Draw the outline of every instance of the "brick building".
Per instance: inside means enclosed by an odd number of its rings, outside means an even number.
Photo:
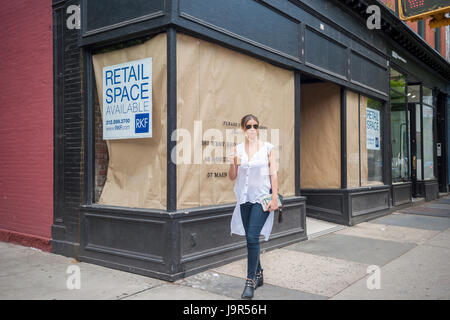
[[[408,21],[405,23],[413,30],[423,38],[429,45],[447,59],[447,49],[448,37],[447,33],[448,27],[432,28],[429,27],[429,21],[432,19],[430,18],[416,22],[412,22]],[[398,16],[399,9],[398,8],[398,0],[381,0],[382,4],[383,3],[394,12]]]
[[[2,31],[0,46],[0,87],[2,93],[0,99],[0,225],[0,240],[20,243],[50,251],[51,228],[53,221],[53,49],[52,4],[50,0],[31,1],[27,0],[3,2],[0,14],[0,27]]]

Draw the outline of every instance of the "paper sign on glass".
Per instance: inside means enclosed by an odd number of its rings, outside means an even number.
[[[366,146],[368,150],[380,150],[380,111],[370,108],[366,108]]]
[[[108,66],[103,68],[103,99],[102,103],[103,117],[103,140],[117,139],[140,138],[147,138],[152,137],[152,58],[146,58],[116,65]]]

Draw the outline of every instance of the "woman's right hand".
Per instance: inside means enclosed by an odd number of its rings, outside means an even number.
[[[235,164],[235,163],[234,159],[236,155],[233,151],[233,153],[229,154],[227,158],[227,163],[231,165]]]
[[[233,151],[227,158],[228,162],[230,165],[228,173],[229,178],[232,180],[233,180],[237,177],[237,173],[238,169],[235,160],[237,156],[236,148],[234,146]]]
[[[238,155],[235,149],[236,148],[233,148],[233,152],[227,157],[227,160],[230,165],[239,166],[240,164],[240,160]]]

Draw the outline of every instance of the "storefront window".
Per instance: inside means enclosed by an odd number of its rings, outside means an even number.
[[[392,158],[392,183],[407,181],[409,180],[409,170],[410,154],[408,134],[408,122],[407,115],[406,92],[405,94],[406,85],[405,76],[394,69],[391,68],[390,79],[390,90],[391,112],[391,136]]]
[[[347,183],[348,187],[353,187],[379,185],[383,185],[383,148],[382,131],[383,121],[382,104],[381,102],[353,92],[349,91],[347,95],[347,167]]]
[[[415,167],[417,180],[429,180],[435,178],[434,171],[434,118],[433,95],[432,90],[424,86],[416,85],[408,86],[408,101],[413,103],[411,107],[415,108],[411,110],[415,113],[415,120],[416,165]]]
[[[433,100],[432,90],[423,86],[423,99],[422,97],[423,105],[422,113],[423,119],[423,147],[424,169],[424,180],[429,180],[435,178],[434,173],[434,148],[433,121],[434,117]]]
[[[426,87],[423,87],[423,99],[422,97],[423,104],[430,105],[428,106],[433,106],[433,97],[432,90]]]
[[[300,139],[300,156],[301,178],[302,188],[341,188],[341,151],[340,132],[341,128],[340,121],[340,105],[341,101],[340,88],[338,85],[328,82],[317,82],[315,83],[307,83],[301,85]]]
[[[416,130],[416,167],[417,173],[416,171],[417,180],[422,180],[422,140],[421,119],[420,104],[415,104]]]
[[[409,85],[408,88],[408,102],[410,105],[410,116],[414,118],[416,122],[411,124],[413,129],[408,132],[411,132],[411,139],[415,140],[414,156],[411,160],[411,169],[417,180],[422,180],[423,175],[422,172],[422,136],[421,113],[421,106],[420,102],[421,92],[420,85]]]
[[[420,103],[420,85],[410,85],[412,86],[408,86],[408,102],[411,103]]]
[[[382,136],[382,106],[381,102],[364,96],[360,95],[360,118],[361,160],[361,186],[367,186],[377,184],[382,184],[383,176]]]
[[[226,157],[232,150],[234,145],[244,141],[244,135],[240,127],[240,119],[247,114],[255,114],[260,122],[260,139],[273,143],[278,160],[279,192],[285,196],[295,195],[294,139],[295,115],[295,80],[293,71],[280,68],[265,62],[210,42],[179,33],[177,37],[177,138],[176,160],[177,166],[177,209],[184,209],[193,207],[235,203],[236,199],[233,189],[234,182],[227,177],[229,165],[226,161]]]
[[[360,186],[360,152],[359,123],[359,94],[349,90],[346,97],[347,103],[347,172],[347,186],[348,188]]]
[[[167,42],[165,32],[149,38],[132,41],[96,52],[92,57],[95,80],[94,88],[95,128],[95,193],[94,202],[99,204],[150,209],[166,209],[167,179],[167,67]],[[111,67],[115,71],[108,71]]]

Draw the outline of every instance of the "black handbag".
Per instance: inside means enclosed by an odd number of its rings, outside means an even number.
[[[281,203],[281,207],[280,207],[277,209],[279,213],[278,218],[278,222],[281,223],[282,221],[282,212],[284,204],[284,199],[282,195],[278,193],[278,197]],[[270,189],[269,193],[272,194],[272,189]]]

